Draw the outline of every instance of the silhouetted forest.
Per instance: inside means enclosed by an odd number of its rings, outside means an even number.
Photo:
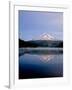
[[[36,40],[26,41],[19,39],[19,48],[24,47],[54,47],[63,48],[63,41],[59,41],[49,40]]]

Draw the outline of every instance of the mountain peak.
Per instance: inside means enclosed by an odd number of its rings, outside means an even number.
[[[53,40],[55,38],[49,34],[45,33],[41,34],[43,35],[40,35],[39,39],[42,40]]]

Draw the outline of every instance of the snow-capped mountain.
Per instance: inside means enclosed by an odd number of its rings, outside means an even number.
[[[42,40],[53,40],[55,38],[49,34],[45,33],[41,34],[43,35],[40,35],[39,39]]]
[[[51,35],[47,33],[45,33],[41,34],[41,35],[34,38],[31,40],[54,40],[55,38]]]

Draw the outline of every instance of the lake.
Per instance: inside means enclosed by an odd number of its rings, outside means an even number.
[[[19,79],[23,79],[36,78],[50,78],[59,77],[63,77],[63,50],[58,48],[42,48],[44,49],[40,48],[41,49],[37,48],[38,49],[30,48],[25,49],[27,48],[22,48],[20,49],[19,50]]]

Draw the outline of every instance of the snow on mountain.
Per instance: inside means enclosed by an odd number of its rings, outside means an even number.
[[[42,33],[44,34],[40,35],[39,39],[42,40],[53,40],[54,38],[54,37],[46,33]]]
[[[37,37],[32,39],[33,40],[54,40],[54,37],[47,33],[45,33],[41,34],[41,35]]]

